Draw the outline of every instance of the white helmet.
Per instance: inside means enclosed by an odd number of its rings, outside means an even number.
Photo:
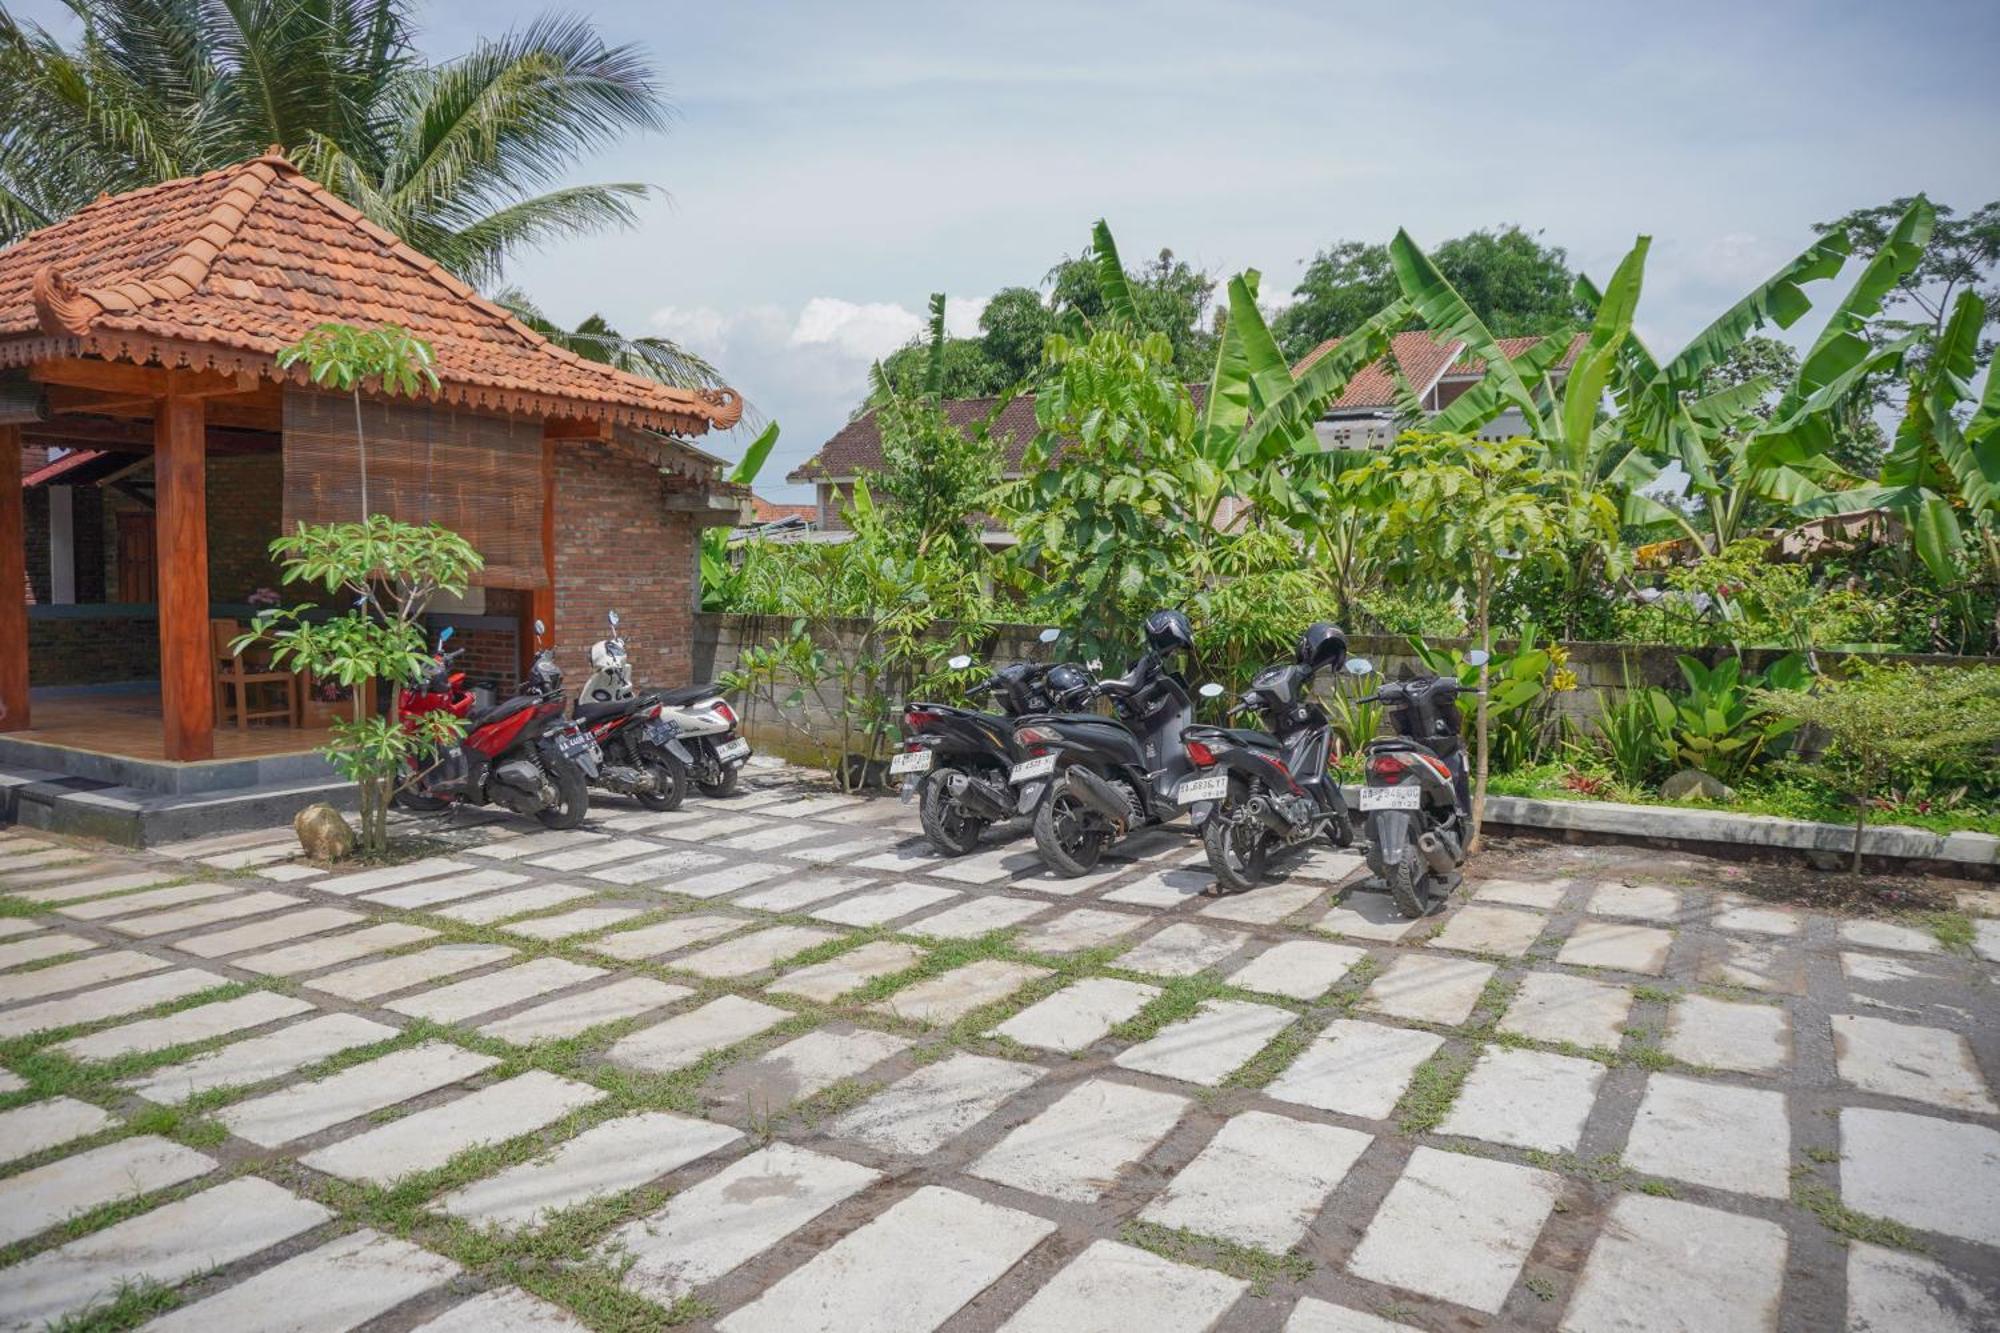
[[[592,668],[597,671],[611,671],[623,668],[627,660],[623,645],[613,640],[601,640],[592,645],[590,656]]]

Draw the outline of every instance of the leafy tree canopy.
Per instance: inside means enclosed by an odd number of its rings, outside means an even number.
[[[1885,313],[1895,318],[1882,321],[1885,335],[1917,324],[1941,334],[1960,292],[1973,289],[1986,301],[1988,327],[2000,320],[2000,201],[1992,201],[1960,218],[1946,205],[1934,205],[1935,221],[1921,259],[1913,269],[1900,277]],[[1905,197],[1881,205],[1855,210],[1831,221],[1815,224],[1814,230],[1823,235],[1844,231],[1852,241],[1856,255],[1871,260],[1889,240],[1899,220],[1917,200]]]
[[[1543,243],[1541,234],[1508,224],[1446,240],[1429,252],[1432,262],[1493,335],[1502,337],[1560,333],[1578,327],[1586,317],[1572,292],[1575,279],[1563,248]],[[1388,245],[1342,241],[1315,255],[1293,292],[1296,301],[1279,314],[1273,326],[1288,356],[1296,359],[1327,338],[1345,336],[1402,293]]]

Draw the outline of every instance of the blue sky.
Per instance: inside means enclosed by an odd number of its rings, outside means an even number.
[[[1639,325],[1658,344],[1675,344],[1810,240],[1810,223],[1917,189],[1963,210],[2000,195],[2000,7],[1987,0],[1907,0],[1903,3],[1535,3],[1502,7],[1446,0],[1359,4],[770,3],[648,4],[582,4],[608,38],[649,46],[681,111],[673,133],[633,140],[579,167],[579,179],[637,179],[665,187],[637,229],[519,258],[509,276],[565,321],[599,310],[626,332],[667,332],[711,356],[784,435],[765,479],[774,483],[835,431],[864,391],[866,367],[914,332],[927,292],[948,290],[961,326],[996,288],[1034,280],[1106,216],[1129,260],[1166,246],[1217,274],[1260,267],[1266,293],[1286,292],[1316,249],[1344,238],[1384,240],[1401,224],[1423,243],[1508,220],[1540,231],[1601,279],[1642,231],[1655,237]],[[442,55],[544,10],[542,5],[489,0],[425,10],[425,47]],[[39,19],[59,11],[38,0],[14,11]],[[719,437],[717,452],[739,453],[745,441]]]

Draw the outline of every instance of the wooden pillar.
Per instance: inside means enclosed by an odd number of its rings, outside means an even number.
[[[30,726],[29,667],[21,429],[17,425],[0,427],[0,732],[25,729]]]
[[[159,403],[154,424],[159,632],[161,648],[161,687],[166,759],[175,762],[213,758],[214,668],[210,636],[206,506],[204,400],[170,395]]]
[[[524,678],[539,648],[554,645],[556,622],[555,606],[556,494],[555,460],[556,438],[546,433],[542,443],[541,472],[542,497],[541,540],[544,585],[531,591],[520,635],[521,655],[521,672]],[[533,626],[538,619],[547,627],[539,646],[535,641]]]

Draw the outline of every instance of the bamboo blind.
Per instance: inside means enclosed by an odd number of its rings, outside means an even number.
[[[437,523],[464,536],[487,562],[472,582],[486,586],[534,589],[548,585],[542,547],[541,427],[539,421],[477,414],[422,402],[368,401],[360,408],[366,443],[368,510],[412,523]],[[362,515],[360,451],[356,448],[356,419],[351,397],[287,387],[284,402],[284,524],[355,521]]]

